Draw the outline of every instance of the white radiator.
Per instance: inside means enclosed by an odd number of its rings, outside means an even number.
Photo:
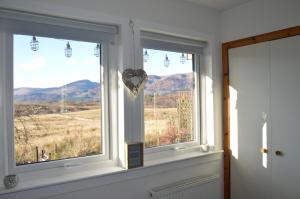
[[[150,191],[150,198],[161,199],[196,199],[200,198],[207,199],[212,199],[219,198],[220,194],[219,178],[221,178],[217,175],[212,175],[210,176],[200,176],[192,178],[187,179],[166,185],[154,188]]]

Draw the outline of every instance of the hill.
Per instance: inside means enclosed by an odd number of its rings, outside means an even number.
[[[88,80],[79,80],[59,87],[45,88],[30,88],[26,87],[14,89],[14,98],[15,102],[20,103],[30,103],[53,102],[60,102],[63,97],[65,101],[72,102],[92,102],[99,101],[100,85],[99,83]],[[151,95],[155,92],[161,95],[171,94],[179,90],[188,90],[192,87],[193,79],[192,73],[187,73],[185,74],[178,74],[166,76],[161,76],[149,75],[148,80],[145,86],[145,94]]]
[[[60,101],[63,96],[66,101],[75,102],[84,102],[99,101],[99,97],[100,85],[99,83],[88,80],[82,80],[73,82],[60,87],[46,88],[18,88],[14,89],[14,100],[17,102],[28,102],[32,103],[43,102],[56,102]]]
[[[149,75],[147,84],[145,86],[145,94],[147,94],[151,95],[155,92],[161,95],[170,94],[180,90],[190,90],[191,87],[192,89],[193,79],[193,74],[191,73],[187,73],[183,74],[177,74],[166,76],[159,76]]]

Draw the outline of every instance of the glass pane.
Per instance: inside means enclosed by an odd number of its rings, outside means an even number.
[[[194,113],[195,109],[194,104],[194,79],[193,60],[188,58],[187,54],[165,51],[148,49],[144,49],[144,68],[148,75],[148,80],[144,90],[144,117],[145,139],[145,148],[194,141]]]
[[[22,35],[14,35],[14,60],[14,128],[16,164],[20,165],[71,158],[95,155],[102,153],[101,113],[101,77],[100,57],[95,52],[97,44],[93,43]]]

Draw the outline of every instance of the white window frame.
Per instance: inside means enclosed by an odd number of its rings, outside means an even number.
[[[150,159],[158,157],[163,157],[170,154],[164,152],[171,151],[178,151],[196,148],[200,147],[202,143],[203,145],[202,137],[205,137],[204,126],[205,120],[204,112],[205,110],[203,100],[205,95],[204,84],[204,80],[202,77],[203,53],[203,49],[207,46],[206,42],[190,39],[169,35],[158,33],[143,31],[141,31],[141,53],[145,49],[161,50],[166,51],[182,53],[193,53],[194,82],[195,86],[194,90],[195,106],[196,111],[193,116],[196,119],[193,119],[195,141],[177,143],[168,145],[156,146],[158,147],[145,148],[145,160]],[[142,113],[142,117],[144,117],[144,96],[142,93]],[[142,130],[143,135],[145,134],[144,123],[144,118],[142,118]]]
[[[4,128],[0,130],[1,136],[4,138],[2,142],[5,154],[3,158],[6,163],[5,174],[13,174],[52,168],[75,166],[86,164],[99,162],[112,159],[112,144],[110,129],[111,129],[110,112],[112,105],[110,102],[111,93],[109,73],[110,74],[113,67],[109,67],[109,63],[113,56],[111,52],[115,43],[111,42],[104,42],[100,31],[99,34],[99,41],[95,36],[95,31],[92,23],[88,23],[88,25],[83,27],[88,28],[85,32],[90,28],[94,35],[94,37],[88,39],[87,42],[101,43],[101,65],[99,65],[103,74],[101,79],[102,103],[102,126],[101,130],[102,136],[102,154],[90,156],[80,157],[44,162],[16,166],[15,155],[13,110],[13,34],[24,34],[20,28],[20,31],[3,32],[0,29],[0,38],[1,42],[0,51],[0,56],[2,58],[0,65],[0,71],[4,73],[1,77],[0,92],[0,106],[4,107],[2,113],[0,112],[3,118],[0,123]],[[80,39],[74,39],[72,34],[70,40],[86,41],[84,39],[86,35],[82,35],[79,25],[86,22],[79,22],[62,18],[48,17],[53,21],[60,23],[69,25],[78,29],[78,36]],[[29,21],[26,21],[24,27],[32,22],[47,22],[48,16],[37,16],[39,15],[31,17]],[[52,37],[50,32],[44,35],[43,31],[39,35],[39,28],[35,29],[33,28],[32,30],[35,36],[39,36],[53,38],[57,38],[57,34]],[[0,18],[6,16],[5,10],[3,15],[0,9]],[[63,39],[70,39],[63,33]],[[7,16],[10,17],[10,10]],[[21,12],[20,15],[25,14]],[[97,27],[97,24],[93,24]]]

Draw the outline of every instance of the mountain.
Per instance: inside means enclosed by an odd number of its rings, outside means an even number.
[[[80,80],[65,85],[60,87],[44,88],[30,88],[26,87],[14,89],[14,98],[15,102],[22,103],[30,103],[53,102],[59,102],[63,99],[69,102],[92,102],[99,101],[100,85],[99,83],[88,80]],[[162,95],[167,94],[173,93],[180,90],[188,90],[192,87],[193,81],[193,77],[192,73],[188,73],[184,74],[179,74],[163,76],[148,75],[148,81],[145,86],[145,94],[151,95],[155,92]]]
[[[60,101],[64,97],[65,101],[76,102],[84,102],[99,101],[100,84],[96,82],[93,82],[89,80],[82,80],[73,82],[60,87],[46,88],[18,88],[14,89],[14,98],[16,102],[28,102],[32,103],[41,102],[56,102]]]
[[[181,90],[191,90],[191,89],[193,85],[193,73],[185,73],[183,74],[177,74],[165,76],[161,76],[149,75],[148,77],[148,81],[145,86],[145,94],[152,94],[155,92],[159,94],[167,94],[175,92]]]

